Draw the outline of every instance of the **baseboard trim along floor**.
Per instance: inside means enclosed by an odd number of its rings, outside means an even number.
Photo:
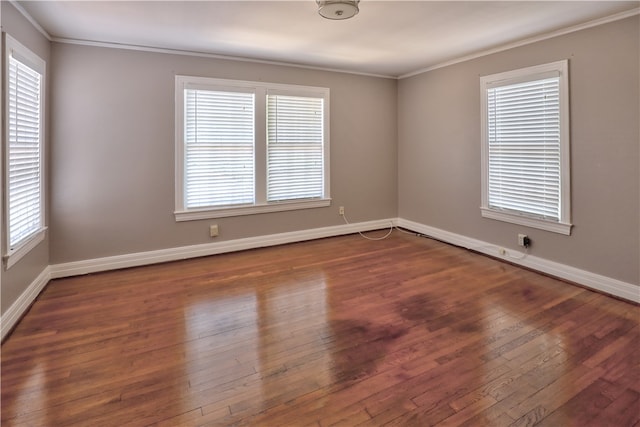
[[[498,245],[482,241],[401,218],[394,218],[333,226],[217,242],[142,252],[50,265],[40,274],[2,316],[1,323],[2,340],[16,324],[48,282],[52,279],[179,260],[271,246],[388,228],[393,225],[451,244],[462,247],[571,282],[636,303],[640,303],[640,288],[632,284],[580,269],[531,255],[523,257],[523,253],[511,250],[501,251]]]

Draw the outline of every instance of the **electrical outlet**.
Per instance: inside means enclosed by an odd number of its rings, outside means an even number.
[[[518,245],[524,247],[528,247],[530,244],[530,240],[528,236],[524,234],[518,234]]]
[[[345,214],[345,210],[344,206],[340,206],[339,209],[339,215],[344,216]]]
[[[209,229],[210,233],[210,237],[215,237],[219,235],[219,229],[217,224],[212,224],[214,225],[210,225]]]

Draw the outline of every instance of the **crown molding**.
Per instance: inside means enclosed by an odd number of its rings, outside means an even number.
[[[431,66],[398,76],[397,79],[399,80],[411,77],[431,71],[493,54],[542,41],[586,29],[602,25],[631,17],[640,14],[640,7],[580,24],[564,28],[540,35],[528,38],[471,54],[457,58]]]
[[[53,42],[86,46],[128,50],[157,53],[178,55],[244,62],[297,68],[329,72],[358,75],[362,76],[389,79],[397,79],[398,76],[370,73],[351,70],[310,65],[281,61],[277,61],[262,59],[219,54],[179,49],[164,48],[149,46],[107,42],[53,37],[51,40]]]
[[[51,42],[52,38],[50,34],[27,12],[16,0],[8,0],[10,4],[18,10],[34,27],[38,31],[49,41]]]
[[[640,14],[640,7],[621,12],[601,18],[510,43],[493,48],[480,51],[400,75],[389,75],[356,71],[346,69],[316,66],[305,64],[235,56],[196,51],[139,45],[53,37],[15,0],[8,0],[44,37],[51,42],[97,47],[120,49],[198,57],[290,67],[320,71],[341,73],[371,77],[400,80],[438,69],[530,44],[620,20]]]

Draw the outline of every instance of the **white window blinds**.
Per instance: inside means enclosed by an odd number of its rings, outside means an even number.
[[[481,88],[482,146],[482,190],[481,213],[483,217],[567,235],[571,234],[570,182],[569,89],[568,60],[554,62],[480,77]]]
[[[323,196],[323,169],[323,146],[323,98],[276,95],[267,95],[267,198],[269,202],[299,199],[319,198]]]
[[[41,94],[42,74],[26,65],[12,55],[9,59],[8,70],[8,149],[7,153],[8,219],[8,234],[9,250],[11,251],[34,234],[43,228],[42,202],[42,165]]]
[[[185,146],[185,204],[187,208],[193,208],[214,206],[227,206],[254,203],[254,93],[186,89],[185,94],[184,142]]]
[[[177,221],[195,220],[325,207],[330,205],[329,144],[329,88],[209,78],[177,75],[175,80],[176,148],[175,216]]]
[[[561,153],[560,140],[560,113],[559,76],[489,88],[487,92],[488,134],[488,208],[507,210],[556,221],[560,221],[560,157]]]

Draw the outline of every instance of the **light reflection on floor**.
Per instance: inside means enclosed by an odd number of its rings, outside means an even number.
[[[295,393],[294,397],[307,387],[310,391],[331,383],[330,358],[323,337],[327,328],[326,287],[323,273],[319,271],[294,274],[289,283],[279,283],[275,286],[241,286],[231,291],[227,290],[221,299],[214,295],[205,300],[194,298],[195,302],[185,307],[185,356],[190,388],[193,392],[216,392],[215,387],[222,383],[229,392],[219,393],[218,398],[211,406],[220,407],[223,399],[231,414],[259,402],[268,403],[271,396],[281,395],[283,388],[291,388]],[[311,363],[309,353],[317,356]],[[206,415],[209,408],[205,405],[202,412]],[[235,387],[229,387],[229,382],[237,383]]]

